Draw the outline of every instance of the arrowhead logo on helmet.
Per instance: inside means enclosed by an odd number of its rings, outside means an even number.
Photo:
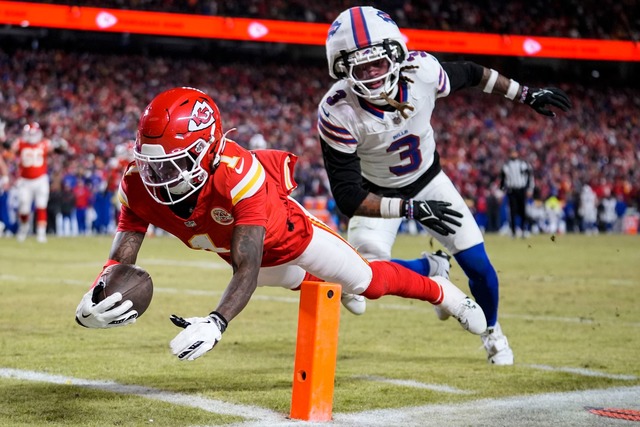
[[[188,126],[188,130],[192,132],[201,130],[206,128],[210,126],[215,123],[215,116],[212,107],[205,101],[199,100],[195,102],[192,112],[191,118]]]

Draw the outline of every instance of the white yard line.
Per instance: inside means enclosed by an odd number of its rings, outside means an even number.
[[[632,375],[618,374],[610,374],[582,368],[562,367],[554,367],[546,365],[530,364],[518,364],[518,366],[527,367],[540,370],[549,371],[564,372],[573,374],[577,375],[593,377],[599,377],[618,380],[626,380],[633,381],[638,379],[638,377]]]
[[[230,403],[218,400],[206,398],[201,396],[170,392],[143,386],[121,384],[111,381],[90,380],[26,370],[0,368],[0,378],[5,378],[41,382],[76,386],[123,394],[128,394],[178,405],[191,407],[218,414],[229,415],[245,418],[262,420],[268,422],[282,419],[281,415],[273,411],[259,407]]]
[[[465,395],[475,393],[475,392],[444,385],[424,383],[412,380],[406,380],[387,378],[376,376],[364,375],[362,376],[355,376],[351,378],[369,381],[385,383],[403,387],[423,389],[427,389],[438,392],[444,393]]]

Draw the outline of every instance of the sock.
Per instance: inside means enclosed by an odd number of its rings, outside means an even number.
[[[499,286],[497,274],[490,261],[487,254],[483,243],[460,252],[454,255],[456,260],[469,279],[469,286],[472,294],[477,302],[482,308],[487,319],[487,323],[488,327],[492,327],[496,324],[498,315],[499,290]]]
[[[427,301],[433,304],[438,304],[442,302],[443,294],[442,290],[439,284],[427,277],[417,274],[413,271],[399,264],[389,261],[372,261],[370,264],[373,273],[372,280],[369,286],[362,295],[369,299],[377,299],[385,295],[393,295],[402,297]]]
[[[391,259],[391,261],[397,264],[399,264],[423,276],[428,277],[432,267],[428,257],[423,257],[412,260]]]

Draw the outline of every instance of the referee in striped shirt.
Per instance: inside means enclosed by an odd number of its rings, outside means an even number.
[[[518,150],[512,150],[510,154],[510,159],[503,165],[501,173],[501,187],[507,194],[509,205],[509,219],[512,236],[516,238],[516,218],[520,217],[520,223],[523,235],[528,237],[530,224],[526,214],[526,206],[527,198],[533,194],[534,184],[533,172],[531,166],[526,162],[519,158]]]

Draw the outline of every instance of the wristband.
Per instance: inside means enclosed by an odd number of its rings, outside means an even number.
[[[505,97],[511,100],[514,100],[517,94],[520,87],[520,84],[512,79],[511,78],[510,83],[507,92],[505,95]]]
[[[402,216],[401,211],[403,200],[398,198],[392,198],[382,197],[380,204],[380,214],[382,218],[398,218]]]
[[[413,199],[406,199],[408,200],[403,200],[403,206],[401,214],[401,216],[405,217],[408,219],[413,219],[414,217],[413,213],[414,207]]]
[[[228,323],[224,316],[219,313],[220,312],[214,311],[209,314],[210,318],[215,322],[221,333],[222,333],[226,330]]]
[[[522,92],[519,101],[520,103],[524,103],[526,99],[528,92],[529,88],[526,86],[522,86]]]
[[[104,270],[110,266],[114,265],[121,264],[121,263],[115,260],[110,259],[109,258],[103,266],[103,268],[96,278],[91,287],[92,288],[94,288],[97,284],[100,278],[104,272]]]
[[[495,84],[497,80],[499,75],[497,71],[492,69],[490,69],[490,75],[488,80],[483,90],[486,93],[492,93]]]

